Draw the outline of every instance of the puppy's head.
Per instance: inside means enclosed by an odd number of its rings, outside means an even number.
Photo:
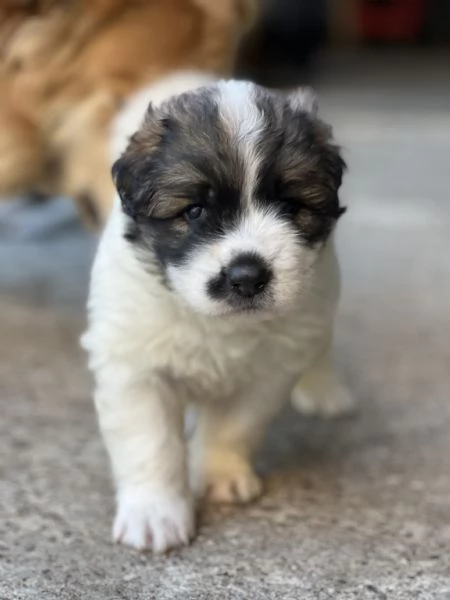
[[[316,101],[310,92],[301,90],[288,94],[273,92],[250,83],[229,81],[172,98],[157,108],[150,106],[141,129],[133,136],[126,151],[113,167],[113,175],[128,222],[126,237],[143,260],[157,261],[169,287],[200,313],[219,315],[252,310],[262,313],[285,311],[308,292],[317,259],[342,210],[337,197],[345,164],[331,140],[330,129],[316,117]]]

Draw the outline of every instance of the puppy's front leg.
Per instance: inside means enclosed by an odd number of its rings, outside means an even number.
[[[221,503],[244,503],[252,501],[262,493],[262,485],[252,466],[253,455],[268,424],[284,403],[287,392],[268,382],[263,382],[267,385],[258,384],[235,398],[231,404],[203,405],[198,408],[197,426],[190,447],[190,468],[191,484],[197,496],[203,496],[209,501]]]
[[[194,531],[193,506],[188,488],[185,458],[185,446],[183,434],[183,407],[170,385],[159,378],[144,382],[130,382],[117,386],[117,375],[114,382],[100,381],[96,394],[96,403],[101,430],[110,456],[117,489],[117,512],[113,529],[114,540],[139,549],[151,549],[155,552],[163,552],[172,547],[188,543]]]

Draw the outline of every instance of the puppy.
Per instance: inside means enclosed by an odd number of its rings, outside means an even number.
[[[206,76],[179,73],[144,91],[125,107],[116,124],[112,151],[120,155],[112,170],[118,193],[93,266],[89,305],[89,326],[83,340],[96,381],[95,400],[101,429],[110,457],[117,489],[117,514],[113,529],[115,540],[133,547],[161,552],[189,541],[194,533],[193,495],[218,502],[248,503],[261,493],[262,485],[250,462],[267,425],[290,397],[306,406],[348,407],[352,399],[334,371],[330,351],[339,284],[338,268],[333,247],[333,230],[343,210],[337,197],[345,164],[332,140],[330,128],[318,119],[316,102],[312,93],[301,89],[288,94],[268,90],[248,82],[208,80]],[[183,428],[185,410],[195,406],[195,430],[187,444]]]

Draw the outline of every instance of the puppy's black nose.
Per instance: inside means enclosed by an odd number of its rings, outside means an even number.
[[[252,297],[262,292],[268,283],[271,277],[270,271],[261,259],[256,256],[250,255],[244,255],[239,257],[230,265],[226,271],[226,277],[231,290],[243,297]]]

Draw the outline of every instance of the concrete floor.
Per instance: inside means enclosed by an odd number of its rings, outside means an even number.
[[[87,277],[95,241],[79,228],[69,204],[59,200],[42,208],[18,203],[0,205],[0,457],[0,598],[36,600],[158,599],[445,600],[450,598],[450,107],[449,57],[409,57],[369,58],[337,60],[317,82],[325,116],[335,124],[336,135],[344,146],[350,169],[342,196],[351,208],[339,227],[339,244],[345,283],[337,340],[341,365],[359,400],[359,413],[352,418],[331,422],[304,419],[288,410],[273,426],[258,462],[267,479],[267,494],[251,508],[208,509],[201,513],[199,535],[192,546],[163,557],[142,556],[110,543],[113,500],[105,454],[98,435],[91,400],[91,385],[77,339],[83,327]]]

